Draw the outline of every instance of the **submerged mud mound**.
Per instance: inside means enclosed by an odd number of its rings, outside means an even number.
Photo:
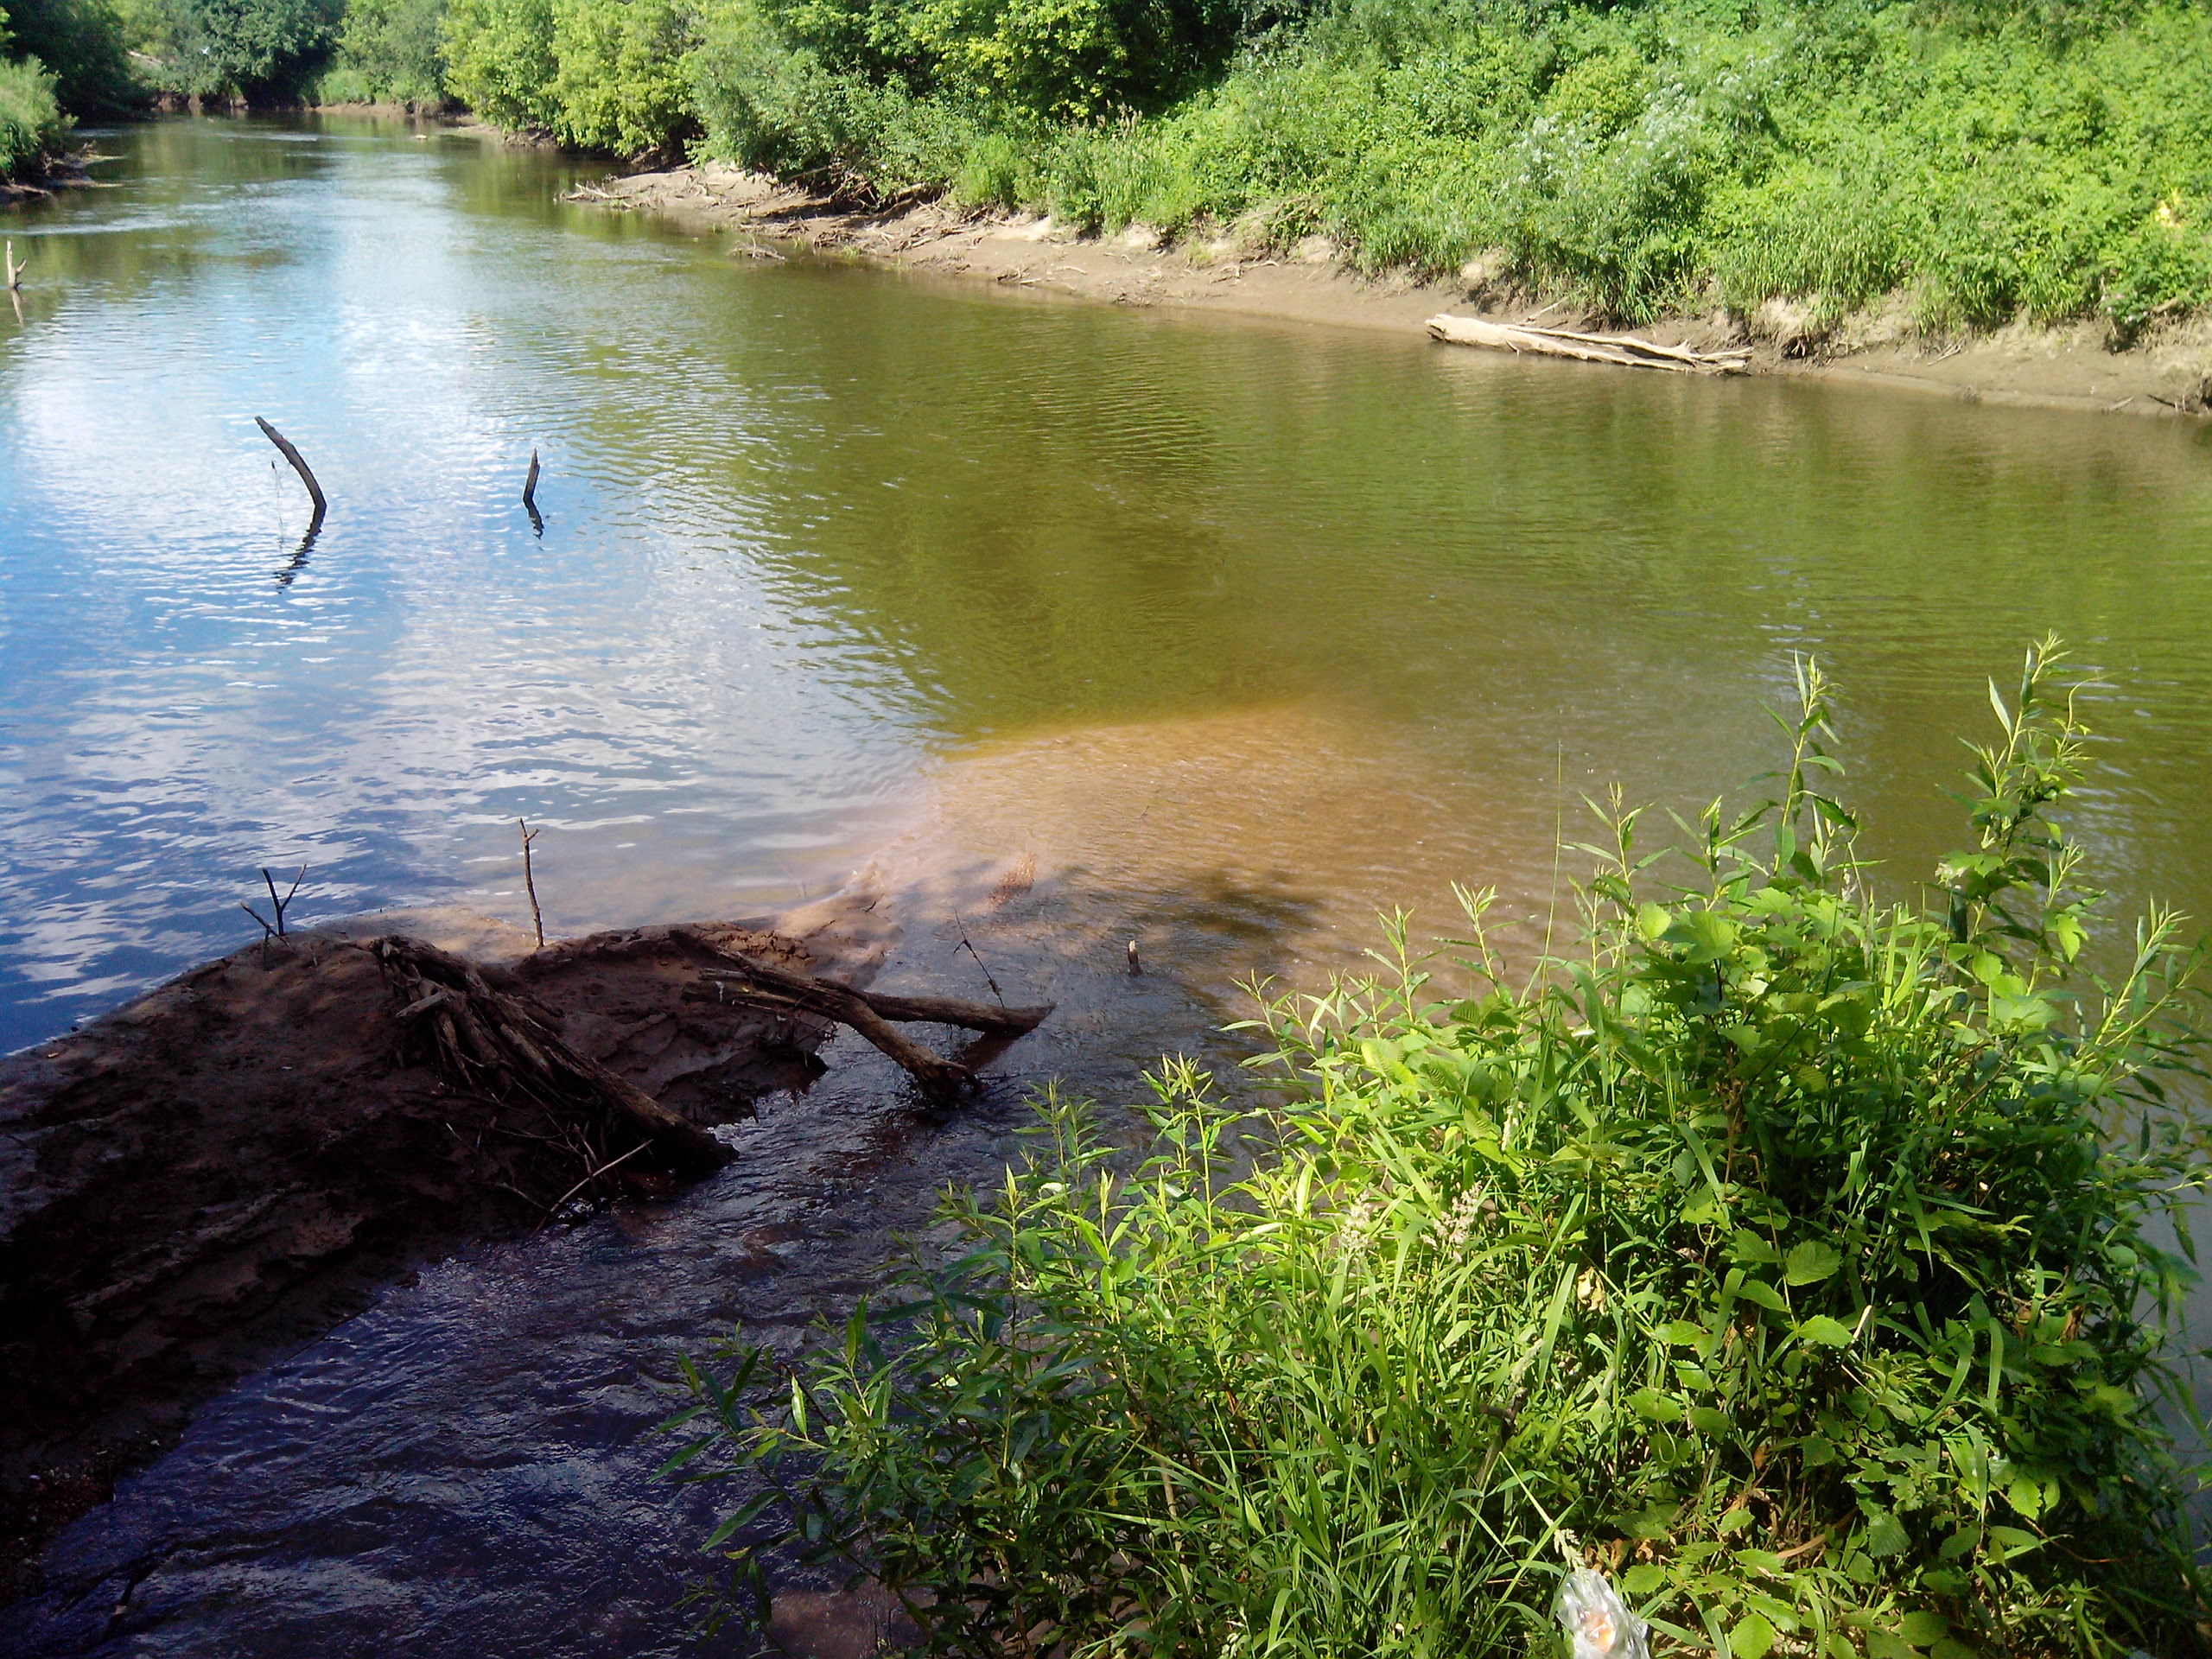
[[[474,1238],[536,1227],[614,1185],[642,1196],[673,1191],[677,1166],[636,1134],[604,1133],[439,1052],[420,981],[395,978],[388,922],[296,936],[201,965],[79,1032],[0,1060],[0,1602],[28,1588],[39,1541],[105,1495],[114,1476],[171,1441],[197,1402],[364,1307],[381,1284]],[[727,922],[647,928],[563,942],[518,959],[467,961],[404,940],[409,961],[451,964],[531,1030],[592,1073],[699,1124],[747,1116],[757,1096],[807,1080],[827,1022],[737,1004],[700,975],[734,953],[795,969],[866,976],[875,955],[818,909],[802,938]]]

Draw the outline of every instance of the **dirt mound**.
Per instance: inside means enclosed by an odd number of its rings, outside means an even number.
[[[596,1144],[556,1121],[541,1104],[461,1081],[422,1040],[373,940],[399,931],[387,917],[248,949],[193,969],[79,1032],[0,1060],[0,1603],[28,1587],[35,1549],[52,1530],[105,1497],[115,1475],[167,1445],[202,1398],[359,1311],[384,1283],[473,1239],[533,1228],[615,1180],[644,1195],[671,1192],[677,1183],[646,1154],[592,1179]],[[594,935],[502,963],[495,934],[473,939],[480,982],[582,1058],[699,1124],[744,1116],[759,1095],[806,1081],[827,1023],[729,1002],[699,972],[735,953],[792,969],[864,979],[876,956],[856,935],[853,915],[817,909],[796,937],[740,924],[710,923]]]

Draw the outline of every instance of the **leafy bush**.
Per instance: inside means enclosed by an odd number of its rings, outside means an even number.
[[[743,1472],[758,1491],[709,1541],[748,1570],[780,1543],[875,1574],[944,1653],[1446,1656],[1553,1651],[1544,1610],[1566,1557],[1605,1566],[1662,1637],[1688,1650],[1900,1659],[2183,1651],[2205,1605],[2164,1407],[2186,1404],[2169,1343],[2190,1272],[2183,1206],[2212,1175],[2200,1122],[2159,1084],[2198,1051],[2177,1018],[2198,955],[2153,916],[2106,980],[2082,969],[2095,899],[2050,811],[2077,779],[2083,734],[2049,646],[2036,653],[1973,778],[1974,848],[1942,866],[1931,905],[1878,903],[1831,781],[1827,688],[1808,670],[1777,798],[1738,817],[1707,810],[1675,887],[1616,802],[1586,889],[1583,945],[1511,988],[1471,899],[1471,994],[1449,998],[1400,950],[1387,979],[1264,1006],[1286,1097],[1268,1112],[1230,1110],[1186,1064],[1158,1077],[1157,1151],[1133,1173],[1084,1110],[1048,1101],[1046,1149],[995,1196],[949,1198],[950,1253],[911,1268],[899,1305],[862,1311],[782,1383],[741,1337],[690,1380],[685,1479]]]
[[[402,104],[416,109],[435,109],[446,102],[444,47],[445,0],[348,0],[334,64],[316,90],[318,102],[376,102]]]
[[[506,129],[547,134],[575,146],[630,156],[675,149],[696,127],[684,65],[696,34],[694,13],[675,0],[451,0],[443,22],[447,86],[486,121]]]
[[[33,61],[0,61],[0,180],[21,179],[36,175],[67,136],[67,124],[56,99],[56,78]]]
[[[630,156],[675,147],[694,127],[682,60],[693,41],[690,15],[672,0],[553,0],[553,50],[556,67],[552,90],[558,109],[551,130],[566,143]]]
[[[509,130],[550,132],[558,118],[558,103],[552,88],[556,69],[552,44],[553,13],[551,0],[449,0],[443,24],[448,86],[452,93],[486,121]]]
[[[337,40],[344,0],[159,0],[158,34],[162,45],[158,79],[163,89],[192,96],[239,99],[251,103],[285,102],[298,98],[327,63]]]
[[[13,0],[5,9],[13,41],[8,50],[18,57],[33,58],[56,78],[55,96],[64,112],[81,116],[119,113],[140,103],[140,93],[127,59],[125,24],[109,0]]]

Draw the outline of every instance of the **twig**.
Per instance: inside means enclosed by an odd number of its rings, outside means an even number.
[[[256,416],[256,424],[294,468],[308,490],[314,508],[308,533],[311,537],[320,526],[327,511],[326,499],[313,473],[296,447],[265,419]]]
[[[569,1199],[593,1182],[629,1159],[645,1150],[653,1144],[651,1141],[645,1141],[621,1155],[606,1162],[593,1170],[548,1207],[545,1221],[550,1221]]]
[[[301,866],[287,892],[281,899],[277,896],[270,872],[264,867],[262,871],[272,903],[276,918],[275,933],[279,938],[286,936],[286,911],[303,880],[307,867]]]
[[[529,830],[525,819],[518,818],[518,822],[521,833],[526,888],[532,909],[537,947],[542,950],[545,944],[541,907],[535,890],[531,847],[539,832]]]
[[[964,929],[964,924],[956,911],[955,915],[956,928],[960,931],[960,944],[976,962],[991,989],[1002,1008],[1006,1006],[1004,996],[994,976],[974,947]]]

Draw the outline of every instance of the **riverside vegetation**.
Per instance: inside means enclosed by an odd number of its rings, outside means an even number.
[[[1739,816],[1709,808],[1672,855],[1643,852],[1640,817],[1612,803],[1580,902],[1580,941],[1516,984],[1484,939],[1489,897],[1471,896],[1467,994],[1450,996],[1401,948],[1379,979],[1262,1006],[1278,1104],[1235,1109],[1186,1064],[1156,1076],[1153,1151],[1139,1163],[1081,1105],[1046,1099],[1039,1152],[995,1194],[947,1197],[947,1230],[896,1287],[786,1370],[741,1338],[686,1369],[678,1478],[745,1478],[754,1494],[708,1541],[735,1562],[723,1606],[740,1605],[777,1548],[869,1573],[899,1595],[937,1653],[1451,1656],[1552,1649],[1546,1609],[1569,1557],[1608,1568],[1667,1650],[1901,1659],[2201,1651],[2207,1586],[2183,1505],[2197,1486],[2168,1428],[2191,1413],[2177,1321],[2193,1270],[2186,1208],[2212,1174],[2202,1117],[2165,1084],[2196,1076],[2189,982],[2202,963],[2168,914],[2150,917],[2104,975],[2087,969],[2096,898],[2053,810],[2080,777],[2084,730],[2050,645],[2035,652],[1972,772],[1972,848],[1943,863],[1927,903],[1878,900],[1827,753],[1829,690],[1808,666],[1773,797]]]
[[[60,73],[59,108],[81,113],[124,85],[209,97],[464,104],[492,124],[625,156],[710,156],[768,169],[864,202],[941,194],[978,207],[1038,208],[1096,230],[1137,221],[1260,249],[1325,232],[1359,266],[1442,275],[1475,259],[1484,277],[1557,293],[1624,320],[1788,302],[1803,336],[1898,295],[1934,333],[2030,320],[2101,319],[2116,346],[2212,299],[2212,14],[2193,0],[14,0],[17,49]],[[17,154],[50,117],[26,69],[0,71],[0,118]],[[67,35],[75,69],[53,55]]]

